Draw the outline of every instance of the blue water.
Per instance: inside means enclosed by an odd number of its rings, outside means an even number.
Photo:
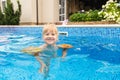
[[[82,28],[74,28],[72,27],[68,28],[64,27],[60,27],[58,28],[60,32],[63,31],[68,32],[68,36],[63,35],[59,35],[59,39],[57,43],[58,44],[68,43],[74,46],[73,48],[68,50],[68,52],[67,57],[63,59],[59,57],[51,60],[50,70],[49,75],[49,80],[120,80],[120,32],[120,28],[110,27],[112,28],[88,28],[90,27]],[[23,53],[20,50],[26,47],[31,46],[38,46],[43,44],[44,42],[41,35],[42,28],[40,27],[33,28],[33,27],[29,28],[25,27],[24,28],[18,27],[14,27],[10,28],[0,28],[0,80],[43,80],[43,76],[42,74],[38,72],[40,65],[37,61],[34,56]],[[58,50],[58,55],[61,56],[61,49]]]

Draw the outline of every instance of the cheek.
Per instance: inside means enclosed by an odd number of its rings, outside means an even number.
[[[47,39],[46,38],[46,36],[43,36],[43,40]]]
[[[58,40],[58,36],[55,36],[55,40]]]

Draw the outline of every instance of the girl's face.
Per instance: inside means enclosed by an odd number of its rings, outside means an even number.
[[[54,31],[47,31],[47,32],[43,34],[43,40],[44,40],[46,44],[51,45],[55,44],[57,40],[58,36],[57,35]]]

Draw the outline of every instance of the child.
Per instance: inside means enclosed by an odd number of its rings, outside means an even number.
[[[67,49],[72,47],[72,46],[68,44],[64,44],[60,45],[57,46],[56,43],[58,39],[58,31],[55,25],[53,24],[48,24],[44,26],[42,34],[43,39],[45,43],[45,44],[39,47],[40,48],[36,47],[29,47],[22,50],[22,51],[27,53],[32,54],[34,55],[41,65],[39,72],[44,73],[45,77],[46,78],[47,78],[49,70],[50,61],[51,59],[56,57],[57,55],[57,51],[58,47],[61,48],[63,48],[62,57],[63,59],[66,55]]]
[[[42,73],[44,73],[47,78],[48,75],[50,62],[51,58],[55,58],[57,54],[57,50],[58,48],[56,44],[56,43],[58,39],[58,31],[55,25],[53,24],[48,24],[44,26],[42,34],[43,39],[45,43],[44,45],[40,46],[41,50],[41,51],[38,55],[37,57],[36,55],[37,60],[40,62],[41,66],[39,71]]]

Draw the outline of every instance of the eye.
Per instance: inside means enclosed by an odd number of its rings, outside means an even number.
[[[48,36],[50,34],[48,33],[44,34]]]
[[[52,37],[53,36],[56,34],[52,33]]]

